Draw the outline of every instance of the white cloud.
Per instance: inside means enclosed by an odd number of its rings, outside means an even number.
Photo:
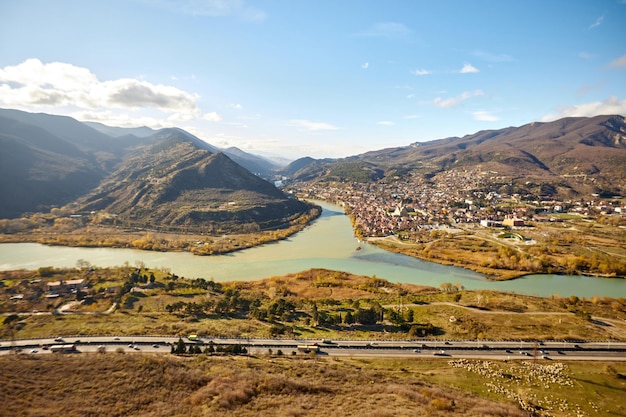
[[[612,96],[601,102],[593,102],[570,106],[565,106],[558,108],[556,113],[548,114],[540,118],[540,121],[544,121],[544,122],[557,120],[566,117],[591,117],[599,115],[611,115],[615,114],[619,115],[626,116],[626,100],[620,100],[616,97]]]
[[[472,91],[467,91],[455,97],[445,99],[440,97],[435,98],[432,103],[437,107],[446,108],[451,108],[456,107],[466,100],[473,97],[483,96],[484,92],[481,90],[476,90]]]
[[[413,75],[420,76],[427,75],[431,74],[431,71],[423,69],[418,69],[411,72]]]
[[[297,119],[296,120],[292,120],[287,124],[290,126],[300,127],[310,131],[334,130],[338,130],[339,128],[332,125],[332,124],[321,122],[315,122],[307,120],[301,119]]]
[[[626,55],[623,55],[610,63],[609,66],[609,67],[614,68],[626,68]]]
[[[369,63],[367,62],[366,62],[362,64],[361,67],[361,68],[366,69],[369,67]]]
[[[583,51],[578,54],[579,58],[583,59],[588,60],[593,58],[593,55],[589,53]]]
[[[155,85],[145,81],[127,78],[102,82],[87,69],[69,64],[56,62],[45,64],[37,59],[29,59],[15,66],[8,66],[0,69],[0,103],[9,106],[32,107],[74,107],[86,109],[119,108],[124,109],[152,108],[166,112],[173,112],[199,115],[199,110],[196,104],[197,96],[171,86]]]
[[[230,104],[230,107],[237,110],[242,110],[243,106],[242,105],[237,103],[238,104]]]
[[[603,15],[599,17],[598,17],[594,23],[589,26],[589,29],[592,29],[601,25],[603,21],[605,16]]]
[[[176,125],[170,120],[164,120],[160,118],[155,118],[147,116],[140,117],[126,113],[115,113],[108,110],[102,111],[78,111],[70,113],[67,115],[78,120],[104,123],[111,126],[126,127],[146,126],[155,129],[159,129],[169,127],[173,127]]]
[[[168,122],[169,121],[174,122],[188,122],[192,121],[196,119],[195,115],[188,114],[184,113],[174,113],[167,117]]]
[[[474,120],[491,122],[500,120],[498,117],[486,111],[477,111],[472,113],[473,117]]]
[[[464,64],[464,65],[459,72],[463,74],[472,73],[477,73],[480,71],[469,63]]]
[[[215,112],[211,112],[203,115],[202,119],[207,120],[213,122],[220,122],[222,119],[222,117],[218,114]]]
[[[379,121],[375,124],[385,126],[394,126],[395,124],[394,122],[390,121]]]
[[[132,108],[151,107],[163,110],[177,110],[197,113],[198,110],[195,103],[197,98],[190,94],[172,86],[154,85],[144,81],[140,81],[133,79],[118,79],[120,80],[107,81],[93,85],[91,91],[96,93],[95,97],[91,93],[95,105],[100,105],[104,104],[115,107],[126,108]]]
[[[394,22],[383,22],[372,25],[372,27],[365,31],[357,34],[358,36],[367,37],[400,38],[408,38],[412,33],[411,29],[403,24]]]

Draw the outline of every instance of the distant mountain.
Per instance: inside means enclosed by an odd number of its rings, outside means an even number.
[[[287,198],[271,184],[252,173],[268,177],[273,176],[273,164],[263,158],[248,154],[236,148],[224,151],[199,139],[181,129],[173,128],[154,131],[147,128],[132,129],[112,128],[99,124],[86,124],[68,117],[6,109],[0,109],[0,197],[0,218],[17,217],[27,212],[46,211],[52,207],[65,205],[84,195],[83,204],[109,206],[94,197],[92,190],[104,181],[98,189],[102,190],[123,178],[141,177],[142,169],[150,173],[151,181],[163,182],[150,164],[158,162],[162,172],[168,172],[175,184],[166,193],[155,200],[170,203],[166,196],[172,196],[176,187],[185,190],[187,183],[178,177],[172,170],[181,164],[190,163],[183,158],[197,157],[200,150],[204,158],[210,157],[219,160],[225,157],[229,163],[207,164],[224,168],[224,172],[211,169],[211,180],[217,181],[212,199],[221,204],[224,199],[249,207],[261,201],[260,217],[268,224],[272,222],[272,209],[278,221],[303,208]],[[159,148],[172,153],[167,160],[164,155],[150,158]],[[168,217],[165,221],[177,222],[181,219]],[[195,150],[185,153],[180,150],[187,147]],[[281,205],[288,211],[278,214]],[[223,176],[230,175],[230,186]],[[118,187],[115,191],[120,195],[125,193]],[[112,194],[107,201],[116,199]],[[149,207],[146,199],[142,204]],[[169,167],[161,163],[166,160]],[[254,195],[253,189],[260,194]],[[128,209],[120,206],[121,211]],[[157,209],[153,214],[158,217]],[[238,184],[245,188],[238,189]]]
[[[229,147],[221,151],[236,162],[253,173],[268,178],[273,176],[278,168],[278,165],[266,158],[248,153],[236,147]]]
[[[334,159],[316,159],[309,157],[304,157],[294,161],[282,169],[280,172],[283,175],[291,177],[300,181],[309,181],[318,178],[324,178],[332,166],[337,163],[338,160]]]
[[[84,124],[106,135],[113,137],[120,137],[124,136],[131,135],[141,138],[150,136],[157,132],[155,130],[145,126],[141,127],[129,128],[114,127],[105,125],[101,123],[95,122],[81,122]]]
[[[306,204],[289,198],[270,183],[260,178],[234,162],[223,153],[212,153],[208,144],[194,139],[183,131],[175,129],[161,130],[155,136],[158,142],[130,156],[93,191],[73,203],[72,207],[75,212],[97,211],[113,215],[124,224],[138,225],[143,227],[178,228],[189,228],[210,232],[217,230],[237,231],[276,227],[293,219],[309,210]]]
[[[359,156],[360,160],[387,165],[404,165],[427,161],[436,169],[454,166],[475,166],[479,164],[485,168],[509,174],[569,175],[606,173],[622,176],[626,173],[626,166],[623,162],[626,155],[626,124],[623,116],[598,116],[593,118],[567,118],[547,123],[531,123],[517,128],[513,127],[497,130],[482,131],[459,138],[451,138],[423,143],[415,143],[407,147],[370,152]]]
[[[103,165],[96,155],[86,151],[81,145],[57,136],[37,126],[16,119],[5,117],[0,112],[0,217],[16,217],[25,212],[44,211],[52,206],[65,204],[95,187],[106,174]]]
[[[619,194],[626,192],[626,122],[623,116],[598,116],[591,118],[567,118],[547,123],[532,123],[519,127],[482,131],[459,138],[453,137],[405,146],[374,151],[334,161],[307,161],[300,164],[293,175],[295,179],[309,180],[313,178],[368,182],[377,179],[376,174],[382,172],[384,176],[401,176],[409,173],[431,177],[442,171],[450,169],[478,169],[492,172],[525,182],[540,184],[551,183],[557,185],[563,193],[574,195],[578,193],[602,192]]]
[[[277,164],[265,158],[245,152],[235,147],[231,147],[226,149],[221,149],[207,143],[208,149],[215,153],[222,152],[229,156],[233,160],[250,171],[265,178],[271,178],[278,167]],[[94,122],[82,122],[85,124],[107,135],[118,138],[131,135],[140,138],[148,138],[158,133],[160,131],[145,127],[129,128],[113,127]],[[194,136],[185,132],[191,137],[196,138],[193,140],[200,140]],[[166,132],[170,129],[161,129]]]

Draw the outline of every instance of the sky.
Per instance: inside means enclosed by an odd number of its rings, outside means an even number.
[[[122,127],[180,127],[217,147],[235,147],[259,155],[278,155],[292,160],[303,156],[339,158],[385,148],[568,117],[626,113],[626,0],[379,0],[54,0],[0,0],[0,107],[55,114]]]

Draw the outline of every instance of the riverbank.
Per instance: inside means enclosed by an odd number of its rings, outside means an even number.
[[[12,220],[3,220],[2,230],[17,229],[12,233],[0,233],[0,243],[39,243],[44,245],[95,248],[116,248],[135,249],[164,252],[189,252],[195,255],[214,255],[225,254],[285,239],[301,231],[321,215],[321,208],[313,205],[308,213],[297,218],[282,228],[246,233],[208,235],[201,233],[185,233],[136,228],[127,228],[87,223],[77,219],[38,219],[19,229],[18,223],[23,223],[22,219]]]
[[[469,263],[466,255],[460,250],[456,255],[460,258],[456,260],[450,259],[442,259],[432,255],[432,251],[424,251],[422,247],[401,241],[394,236],[386,237],[373,237],[365,239],[367,242],[384,250],[409,256],[426,261],[467,269],[478,273],[493,281],[502,281],[511,280],[523,277],[531,273],[527,271],[516,271],[485,267]]]
[[[472,225],[467,225],[462,228],[448,228],[422,233],[416,238],[409,239],[404,235],[366,238],[368,242],[385,250],[410,256],[427,261],[464,268],[477,272],[494,281],[510,280],[536,274],[554,274],[588,276],[592,277],[624,279],[626,272],[626,236],[619,227],[599,224],[590,226],[585,232],[570,225],[556,227],[550,224],[543,224],[532,227],[527,227],[514,233]]]

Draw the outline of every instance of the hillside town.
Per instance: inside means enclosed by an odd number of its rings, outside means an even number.
[[[461,171],[451,170],[439,174],[434,182],[414,175],[371,183],[346,182],[338,183],[292,183],[287,186],[287,190],[303,198],[319,199],[340,205],[352,219],[357,234],[363,237],[379,237],[399,234],[404,238],[410,238],[417,233],[430,230],[472,224],[488,227],[521,227],[530,222],[562,222],[560,215],[569,214],[584,216],[594,216],[611,214],[626,215],[626,208],[615,199],[603,199],[596,195],[591,195],[575,200],[560,200],[548,195],[539,197],[527,195],[499,193],[493,184],[503,184],[510,180],[492,171],[465,170]]]

